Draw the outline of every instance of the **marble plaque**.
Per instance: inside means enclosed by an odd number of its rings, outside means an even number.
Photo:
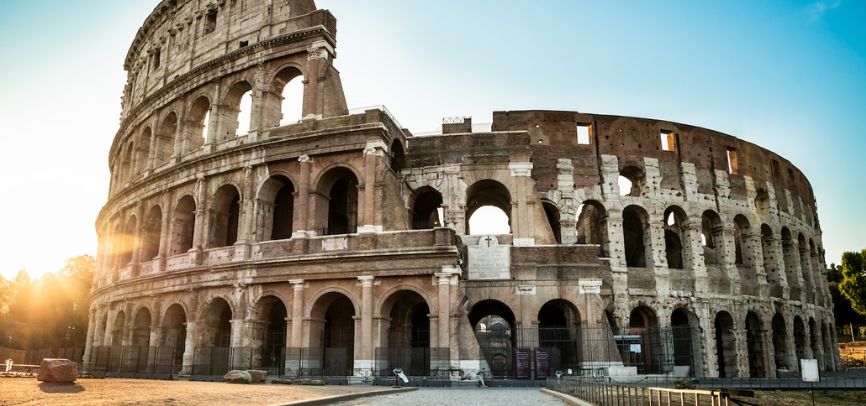
[[[506,280],[511,279],[510,274],[510,247],[506,245],[499,245],[497,238],[493,235],[485,235],[480,238],[477,245],[468,247],[468,280]]]

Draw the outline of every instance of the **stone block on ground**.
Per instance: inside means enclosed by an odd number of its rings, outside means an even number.
[[[41,361],[39,373],[38,372],[37,380],[45,382],[74,382],[78,377],[78,370],[76,362],[66,359],[60,359],[46,358]]]
[[[247,370],[246,372],[250,375],[252,384],[253,383],[264,383],[266,380],[268,372],[267,370]]]
[[[252,381],[251,375],[246,371],[236,370],[232,370],[224,375],[224,382],[238,384],[250,384]]]

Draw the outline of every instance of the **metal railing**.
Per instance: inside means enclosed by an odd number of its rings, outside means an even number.
[[[614,384],[603,378],[568,376],[557,378],[550,378],[547,382],[547,388],[559,392],[577,397],[591,403],[603,406],[608,405],[635,405],[696,406],[700,405],[721,406],[728,406],[728,393],[718,390],[681,389],[654,387],[648,387]]]

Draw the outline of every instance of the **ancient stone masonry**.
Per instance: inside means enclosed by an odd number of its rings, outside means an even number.
[[[84,368],[218,376],[231,369],[264,369],[283,375],[319,375],[365,379],[400,366],[412,375],[459,376],[461,370],[515,378],[547,376],[554,370],[649,374],[679,372],[700,376],[771,377],[798,368],[797,358],[817,358],[825,371],[837,368],[832,303],[822,272],[826,264],[812,186],[799,170],[777,154],[727,134],[669,121],[562,111],[494,111],[491,130],[475,133],[470,118],[444,121],[441,135],[413,136],[383,108],[349,111],[336,67],[336,18],[309,0],[163,0],[137,33],[124,64],[128,77],[120,125],[109,154],[110,195],[95,224],[100,240]],[[472,234],[472,214],[488,208],[505,214],[507,232]],[[303,90],[295,97],[285,90],[291,85]],[[301,116],[287,119],[293,105]]]

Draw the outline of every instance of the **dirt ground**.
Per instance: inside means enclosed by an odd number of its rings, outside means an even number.
[[[293,401],[318,398],[335,395],[382,390],[387,388],[356,387],[350,386],[309,386],[266,384],[246,385],[206,382],[140,380],[124,379],[80,379],[74,384],[53,384],[37,382],[35,378],[0,378],[0,405],[140,405],[231,405],[269,405]]]
[[[812,401],[809,391],[755,391],[755,397],[734,396],[733,398],[738,399],[754,404],[764,406],[773,406],[777,405],[792,406],[812,406]],[[823,406],[837,406],[860,405],[866,405],[866,391],[815,390],[815,404]],[[732,405],[737,403],[731,402]]]

